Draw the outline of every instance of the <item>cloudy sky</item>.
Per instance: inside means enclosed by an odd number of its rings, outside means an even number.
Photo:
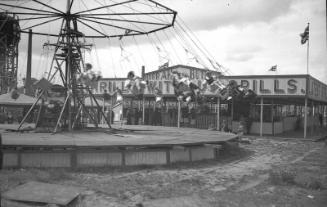
[[[306,45],[301,45],[299,34],[303,32],[309,21],[310,23],[310,43],[309,74],[327,83],[326,56],[326,0],[207,0],[157,0],[161,3],[177,11],[179,17],[177,21],[184,26],[187,25],[197,43],[199,41],[206,55],[213,58],[233,75],[270,74],[306,74],[307,49]],[[160,33],[141,38],[123,38],[123,43],[116,43],[108,41],[87,40],[96,45],[91,52],[86,52],[86,59],[93,64],[96,69],[101,70],[104,77],[124,77],[128,71],[132,69],[140,73],[141,65],[145,65],[147,72],[157,69],[159,65],[169,59],[170,65],[179,64],[186,64],[204,67],[209,63],[196,63],[196,59],[206,59],[201,52],[195,51],[189,54],[185,52],[186,43],[181,40],[180,28],[176,24],[176,29],[172,28]],[[33,76],[38,77],[43,76],[51,57],[51,49],[42,47],[43,42],[50,40],[43,37],[34,37],[33,58]],[[20,77],[24,76],[26,64],[26,35],[23,35],[20,48]],[[278,68],[276,73],[268,72],[269,68],[276,64]],[[123,44],[123,50],[118,46]],[[191,45],[192,40],[188,40]]]

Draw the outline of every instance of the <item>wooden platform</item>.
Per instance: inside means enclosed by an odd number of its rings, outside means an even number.
[[[66,132],[54,134],[27,132],[23,133],[19,132],[2,132],[2,143],[0,157],[0,168],[15,168],[28,167],[39,168],[55,167],[70,168],[128,166],[147,165],[163,165],[181,162],[190,162],[204,160],[216,159],[223,145],[223,143],[237,139],[237,135],[229,133],[214,131],[184,128],[179,128],[144,126],[132,126],[128,125],[121,128],[114,126],[114,129],[102,128],[96,130],[92,129],[87,129],[82,131]]]
[[[178,128],[154,126],[127,125],[122,128],[117,126],[114,131],[104,128],[97,130],[91,130],[75,131],[71,133],[67,132],[57,133],[58,134],[26,132],[24,133],[16,132],[7,132],[3,131],[2,134],[3,145],[8,146],[31,146],[36,147],[56,146],[99,147],[148,147],[159,147],[179,145],[217,144],[231,140],[237,137],[235,134],[222,132],[196,129],[186,128]]]

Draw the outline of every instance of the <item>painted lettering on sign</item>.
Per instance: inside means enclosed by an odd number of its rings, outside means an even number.
[[[111,80],[100,80],[98,83],[98,88],[97,93],[100,94],[104,93],[106,90],[109,93],[113,93],[116,89],[117,88],[124,90],[124,80],[115,80],[109,79]]]
[[[241,86],[252,90],[259,95],[302,95],[302,96],[306,94],[306,79],[304,78],[260,78],[256,79],[252,78],[247,79],[239,78],[230,78],[226,77],[229,81],[233,80],[235,81]]]

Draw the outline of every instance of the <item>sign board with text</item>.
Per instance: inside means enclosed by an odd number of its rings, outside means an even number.
[[[174,93],[174,89],[172,83],[172,79],[173,77],[172,72],[175,71],[184,74],[189,77],[192,82],[199,86],[200,86],[204,79],[206,74],[207,70],[197,68],[189,67],[172,67],[174,68],[169,68],[161,70],[155,71],[145,74],[144,80],[148,80],[148,86],[145,93],[148,94],[152,94],[154,90],[156,87],[160,89],[163,93],[165,95],[173,95]],[[217,76],[220,74],[217,72],[212,70],[212,74]],[[205,94],[208,95],[215,95],[206,90]]]
[[[314,100],[319,101],[327,102],[327,85],[310,76],[306,75],[267,75],[259,76],[256,75],[252,76],[222,76],[220,80],[223,84],[227,84],[232,80],[236,81],[241,86],[252,90],[259,96],[277,96],[281,97],[294,96],[307,97]],[[163,95],[174,95],[174,89],[172,85],[173,71],[177,71],[188,76],[192,82],[200,86],[204,79],[207,70],[193,67],[179,65],[154,71],[144,74],[144,79],[148,81],[145,91],[145,94],[153,94],[155,88],[159,88],[163,93]],[[120,89],[126,94],[128,94],[124,87],[125,78],[119,78],[113,79],[103,79],[99,81],[96,93],[99,94],[103,94],[105,90],[109,93],[113,93],[117,87]],[[205,91],[204,95],[215,95],[209,91]],[[219,76],[219,72],[213,71],[213,75]]]
[[[262,96],[306,96],[306,76],[300,77],[291,77],[293,76],[285,77],[286,76],[280,77],[276,76],[264,77],[266,76],[258,77],[244,77],[241,76],[237,77],[225,77],[227,81],[235,80],[237,83],[243,87],[248,88],[254,91],[257,95]]]

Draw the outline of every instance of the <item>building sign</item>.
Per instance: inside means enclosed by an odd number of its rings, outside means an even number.
[[[125,79],[103,79],[98,81],[98,88],[96,92],[98,94],[103,94],[106,90],[107,92],[108,93],[112,93],[118,88],[122,90],[124,90],[124,83]]]
[[[145,94],[153,94],[154,88],[158,88],[162,91],[164,95],[173,95],[174,93],[174,89],[172,83],[173,76],[171,72],[176,71],[182,73],[188,76],[192,82],[199,86],[200,86],[204,79],[207,71],[206,70],[189,67],[179,67],[177,68],[168,68],[164,70],[155,71],[145,74],[144,80],[148,80],[148,86],[145,92]],[[209,95],[213,95],[208,91],[204,93]],[[214,75],[218,75],[218,72],[213,71],[213,73],[217,73]]]
[[[310,99],[314,99],[314,100],[327,102],[327,85],[311,77],[309,77],[308,82],[308,95]]]
[[[283,96],[287,95],[288,96],[292,95],[297,96],[305,96],[306,94],[306,77],[298,77],[294,78],[290,77],[270,77],[254,78],[250,78],[236,77],[238,78],[231,77],[227,77],[225,78],[229,81],[234,80],[240,85],[243,87],[248,88],[254,91],[257,95],[262,96]]]
[[[251,89],[259,96],[304,96],[308,95],[309,98],[314,100],[327,102],[327,85],[307,75],[296,75],[294,76],[279,75],[275,76],[228,76],[222,77],[221,81],[227,85],[229,81],[234,80],[243,87]],[[148,84],[145,90],[145,94],[153,94],[155,88],[159,88],[163,93],[165,95],[174,95],[174,89],[172,85],[173,71],[185,74],[190,78],[192,82],[199,86],[201,85],[205,77],[207,70],[185,66],[177,66],[151,72],[144,75],[144,79],[148,81]],[[117,87],[122,90],[124,94],[128,93],[124,87],[125,78],[118,78],[114,79],[103,79],[99,81],[96,93],[98,94],[102,94],[106,91],[112,94]],[[215,95],[209,91],[205,91],[204,95]],[[218,77],[218,72],[213,72]]]

